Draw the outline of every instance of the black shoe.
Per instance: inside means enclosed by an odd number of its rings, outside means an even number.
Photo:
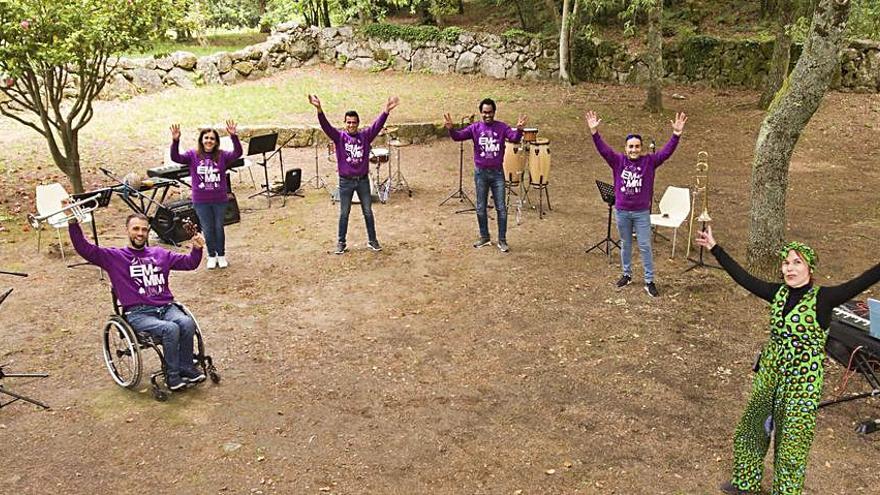
[[[183,382],[190,384],[200,383],[206,380],[206,375],[202,371],[197,368],[192,368],[188,370],[184,370],[180,372],[180,376]]]
[[[177,391],[186,387],[186,385],[178,374],[174,373],[166,374],[165,380],[167,388],[172,391]]]
[[[724,493],[730,495],[753,495],[759,492],[754,492],[742,490],[737,487],[730,481],[726,481],[718,488]]]
[[[488,238],[481,238],[477,240],[477,241],[473,243],[474,248],[479,248],[491,244],[491,240],[487,237]]]
[[[340,255],[344,253],[346,250],[346,243],[341,241],[337,243],[336,251],[335,249],[334,254]]]
[[[645,285],[645,290],[648,294],[650,296],[655,298],[659,296],[659,292],[656,287],[654,283],[655,282],[650,282]]]
[[[382,251],[382,248],[378,241],[369,241],[368,244],[368,248],[373,251],[377,252]]]
[[[628,275],[623,275],[616,283],[616,287],[618,288],[622,288],[630,284],[631,282],[631,277]]]
[[[507,240],[499,240],[497,244],[498,248],[503,252],[505,253],[509,252],[509,247],[506,241]]]

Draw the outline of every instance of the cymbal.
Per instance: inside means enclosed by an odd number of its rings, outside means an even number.
[[[402,141],[398,139],[393,139],[388,142],[388,146],[399,147],[407,146],[412,143]]]

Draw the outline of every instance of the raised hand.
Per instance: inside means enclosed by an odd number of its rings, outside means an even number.
[[[231,136],[236,135],[237,131],[237,126],[233,119],[232,121],[231,119],[226,121],[226,129],[227,133]]]
[[[585,118],[588,126],[590,130],[591,134],[595,134],[597,132],[598,128],[602,121],[597,116],[595,112],[590,110],[585,113]]]
[[[177,141],[179,140],[181,135],[180,130],[180,125],[178,124],[172,124],[170,127],[171,132],[172,140]]]
[[[517,122],[516,127],[518,130],[522,131],[527,120],[527,116],[525,115],[519,115]]]
[[[447,129],[451,129],[454,127],[454,123],[452,119],[451,114],[445,112],[444,117],[444,125]]]
[[[205,247],[205,240],[203,234],[200,232],[197,233],[192,236],[191,240],[193,245],[193,247],[201,249]]]
[[[321,102],[317,95],[313,95],[309,94],[308,97],[309,103],[313,106],[320,112],[322,112],[322,107]]]
[[[707,225],[706,230],[697,232],[697,236],[695,240],[696,244],[703,247],[711,250],[717,243],[716,242],[713,235],[711,225]]]
[[[385,105],[384,110],[385,113],[389,113],[395,108],[398,106],[400,101],[398,96],[393,96],[389,97]]]
[[[673,128],[673,134],[680,135],[683,131],[685,124],[687,121],[687,115],[683,112],[676,113],[675,121],[670,121]]]

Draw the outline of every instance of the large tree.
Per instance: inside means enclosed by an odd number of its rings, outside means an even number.
[[[663,44],[661,20],[663,9],[663,0],[641,0],[648,14],[648,24],[646,57],[648,64],[648,80],[646,86],[646,100],[643,108],[653,113],[658,113],[663,111],[662,90],[662,79],[664,75],[664,70],[662,54]]]
[[[141,47],[162,29],[161,16],[165,2],[161,0],[0,0],[0,69],[5,81],[0,89],[9,100],[0,103],[0,113],[34,130],[44,137],[56,166],[67,175],[75,192],[83,191],[80,165],[79,132],[94,116],[93,102],[114,72],[116,65],[113,55],[133,47]]]
[[[839,54],[845,42],[846,23],[850,12],[850,0],[820,0],[815,10],[809,34],[798,62],[777,93],[763,122],[757,138],[751,178],[751,199],[747,259],[751,270],[769,277],[777,273],[778,261],[775,253],[783,243],[785,223],[785,204],[790,158],[801,133],[817,109],[839,66]]]

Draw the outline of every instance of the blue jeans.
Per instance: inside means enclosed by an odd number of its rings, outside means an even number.
[[[348,178],[340,176],[339,181],[340,213],[338,228],[338,241],[345,243],[347,234],[349,216],[351,208],[354,192],[357,191],[360,200],[361,208],[365,221],[369,241],[373,242],[377,242],[374,217],[372,210],[372,201],[369,176],[365,176],[357,178]]]
[[[623,270],[623,274],[632,277],[632,236],[635,231],[642,262],[644,266],[644,278],[646,284],[653,282],[654,278],[651,237],[650,210],[631,211],[615,209],[616,221],[622,245],[621,254],[621,262]]]
[[[228,201],[214,203],[204,203],[192,204],[199,218],[200,226],[205,238],[208,256],[225,256],[225,238],[224,223],[225,213],[228,205]]]
[[[182,370],[189,370],[193,368],[193,339],[195,331],[195,321],[173,303],[162,306],[151,306],[143,305],[132,307],[125,313],[125,317],[130,326],[137,332],[148,333],[155,337],[161,339],[166,366],[167,374],[178,376]]]
[[[490,238],[488,227],[488,220],[487,207],[489,190],[491,189],[497,216],[498,232],[498,240],[506,241],[507,221],[507,208],[505,198],[505,180],[503,170],[475,168],[474,174],[476,197],[476,210],[480,236],[483,240]]]

